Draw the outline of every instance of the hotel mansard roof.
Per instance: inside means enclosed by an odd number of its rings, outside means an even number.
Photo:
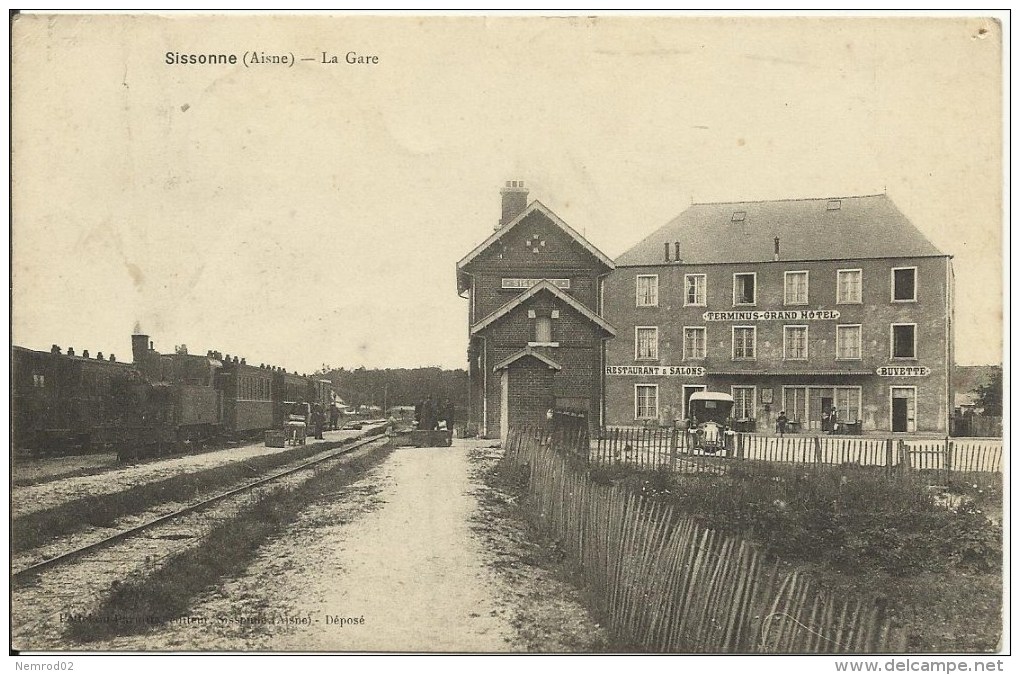
[[[779,238],[780,260],[787,261],[945,256],[903,215],[885,194],[874,195],[808,199],[693,204],[674,219],[615,259],[617,267],[666,264],[664,244],[668,242],[670,262],[675,262],[675,242],[679,242],[679,258],[684,263],[692,264],[769,262],[774,260],[775,238]]]

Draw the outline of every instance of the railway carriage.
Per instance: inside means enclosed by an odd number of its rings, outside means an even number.
[[[250,366],[235,357],[233,361],[228,360],[223,366],[219,378],[222,401],[224,433],[234,436],[251,435],[273,427],[275,416],[276,379],[273,371],[264,367]]]
[[[124,429],[151,426],[157,417],[150,408],[151,387],[132,364],[89,357],[87,351],[78,356],[71,350],[64,354],[55,345],[49,353],[17,347],[12,348],[12,438],[15,450],[39,453],[60,453],[97,451],[126,441]]]
[[[331,381],[287,372],[281,368],[248,365],[245,360],[209,351],[205,356],[191,355],[183,345],[170,354],[158,353],[146,335],[132,335],[132,364],[89,357],[87,351],[77,356],[71,348],[64,354],[55,344],[49,353],[13,346],[11,360],[12,438],[15,451],[22,454],[52,454],[116,450],[122,458],[159,455],[172,450],[183,451],[200,446],[205,441],[220,437],[249,438],[271,428],[281,429],[289,416],[298,413],[307,421],[314,406],[319,406],[325,416],[333,399]]]

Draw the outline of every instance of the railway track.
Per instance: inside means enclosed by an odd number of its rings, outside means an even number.
[[[351,443],[325,455],[253,481],[244,485],[219,493],[178,510],[131,527],[99,540],[73,549],[13,572],[11,578],[13,584],[28,582],[47,570],[73,561],[83,556],[96,552],[181,517],[194,513],[219,502],[316,466],[322,463],[346,455],[370,443],[384,440],[386,436],[372,436]]]

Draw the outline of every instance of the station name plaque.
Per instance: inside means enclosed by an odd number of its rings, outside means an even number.
[[[501,278],[501,289],[527,289],[543,281],[548,281],[561,290],[570,290],[570,279],[566,278],[553,278],[549,279],[533,278]]]

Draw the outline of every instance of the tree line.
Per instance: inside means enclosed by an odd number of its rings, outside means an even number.
[[[390,407],[396,405],[413,406],[430,394],[435,401],[449,399],[457,408],[466,409],[468,388],[467,371],[463,369],[445,369],[436,367],[369,369],[361,367],[355,369],[333,368],[325,364],[318,374],[333,382],[334,391],[350,406],[375,405],[382,407]]]

